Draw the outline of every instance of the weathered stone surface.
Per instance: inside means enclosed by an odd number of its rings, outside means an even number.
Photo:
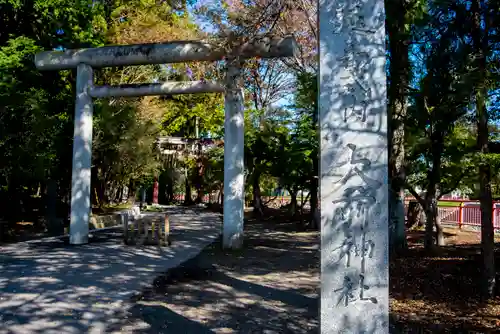
[[[243,91],[239,83],[241,77],[239,65],[235,62],[228,66],[226,81],[225,107],[224,150],[224,191],[223,212],[224,216],[223,231],[223,247],[235,249],[242,247],[243,241],[244,205],[244,100]]]
[[[223,60],[229,50],[200,41],[174,41],[170,43],[157,44],[109,46],[98,48],[80,49],[61,51],[48,51],[38,53],[35,57],[35,66],[41,70],[58,70],[75,68],[80,63],[87,64],[95,68],[102,67],[124,66],[154,64],[160,64],[197,61],[214,61]],[[269,38],[265,37],[245,44],[238,48],[238,52],[241,59],[254,57],[258,56],[262,58],[285,57],[295,56],[297,49],[296,41],[293,37],[279,38]]]
[[[89,219],[89,230],[96,230],[104,228],[115,227],[124,225],[123,224],[121,214],[111,214],[113,215],[109,215],[91,216]],[[64,230],[65,234],[69,234],[69,229],[67,226]]]
[[[136,84],[112,86],[95,86],[90,89],[90,95],[95,98],[122,97],[152,96],[159,95],[184,94],[212,93],[224,92],[224,86],[216,82],[191,81],[179,82],[171,82],[143,84]]]
[[[79,64],[77,70],[76,94],[75,109],[72,173],[71,198],[70,233],[70,244],[86,244],[88,241],[88,228],[89,216],[91,212],[91,203],[90,199],[91,187],[92,139],[92,132],[93,126],[92,122],[93,110],[93,106],[92,99],[87,91],[93,84],[93,71],[91,67],[84,64]]]
[[[128,221],[123,225],[124,229],[124,243],[128,245],[150,245],[169,246],[171,245],[170,230],[170,222],[168,214],[147,214],[131,221]]]
[[[380,0],[369,0],[333,1],[319,0],[320,50],[320,132],[321,162],[320,171],[322,243],[321,333],[388,333],[388,230],[387,133],[385,54],[384,2]]]

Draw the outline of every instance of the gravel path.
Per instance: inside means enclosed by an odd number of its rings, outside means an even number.
[[[105,333],[112,332],[123,325],[134,306],[129,299],[146,286],[150,286],[158,275],[197,255],[201,250],[218,238],[220,231],[220,215],[196,209],[185,209],[178,207],[170,207],[166,209],[170,216],[173,243],[171,247],[162,248],[155,246],[140,247],[123,245],[121,230],[111,230],[93,232],[94,236],[89,244],[81,246],[73,246],[66,244],[61,238],[49,238],[36,241],[24,242],[0,247],[0,333],[59,333]]]

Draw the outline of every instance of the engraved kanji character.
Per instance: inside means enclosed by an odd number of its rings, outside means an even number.
[[[351,279],[347,276],[344,277],[344,278],[342,287],[333,291],[337,292],[341,291],[339,298],[337,302],[337,306],[344,302],[344,306],[348,306],[349,302],[352,301],[356,300],[353,292],[354,288],[354,284]]]
[[[354,95],[353,97],[354,101],[355,101],[354,106],[345,108],[344,111],[344,122],[347,122],[349,118],[354,117],[363,123],[366,122],[367,116],[367,108],[368,104],[365,100],[361,102],[361,106],[357,106],[357,99]]]
[[[370,289],[370,286],[366,284],[365,283],[365,276],[362,274],[360,274],[359,277],[359,300],[362,301],[367,301],[377,304],[378,302],[377,298],[373,297],[368,297],[368,298],[364,296],[365,291]]]
[[[344,234],[344,240],[341,245],[333,250],[340,250],[338,260],[335,262],[337,263],[341,261],[345,258],[346,260],[346,267],[350,267],[351,263],[351,257],[354,250],[354,253],[356,248],[355,243],[356,243],[355,236],[351,229],[351,224],[348,222],[344,222],[342,227]]]
[[[371,258],[373,257],[374,247],[375,245],[373,241],[372,240],[368,240],[363,243],[364,244],[358,245],[356,246],[355,251],[356,256],[366,257]]]
[[[350,143],[344,148],[344,152],[347,153],[347,159],[343,159],[331,167],[336,168],[341,167],[348,164],[348,169],[347,173],[336,182],[335,183],[345,184],[349,178],[358,173],[357,171],[361,171],[370,166],[372,162],[368,159],[364,158],[359,158],[356,151],[358,147],[354,144]]]

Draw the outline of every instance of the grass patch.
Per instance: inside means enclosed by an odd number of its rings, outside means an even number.
[[[462,202],[446,201],[438,201],[438,206],[443,207],[459,207]]]
[[[161,212],[164,210],[160,207],[152,206],[147,206],[147,207],[142,210],[142,211],[147,212]]]

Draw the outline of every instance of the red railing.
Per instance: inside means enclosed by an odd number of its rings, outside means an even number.
[[[468,226],[481,227],[481,215],[480,206],[478,201],[460,200],[446,200],[439,203],[438,206],[438,219],[445,224],[455,224],[460,228],[463,226]],[[494,202],[493,207],[493,215],[492,219],[495,230],[500,230],[500,202]],[[405,200],[405,214],[407,214],[409,200]]]
[[[463,226],[468,226],[481,227],[481,214],[479,202],[466,200],[440,200],[438,206],[438,218],[442,223],[458,225],[459,229]],[[500,202],[495,202],[493,205],[493,223],[496,230],[500,231]],[[186,196],[183,193],[174,195],[175,200],[182,202]],[[284,204],[290,200],[285,197],[277,197],[281,204]],[[407,215],[408,203],[412,199],[408,198],[405,201],[405,215]],[[205,195],[203,198],[203,202],[208,203],[210,195]],[[218,196],[212,195],[212,201],[216,201]]]

